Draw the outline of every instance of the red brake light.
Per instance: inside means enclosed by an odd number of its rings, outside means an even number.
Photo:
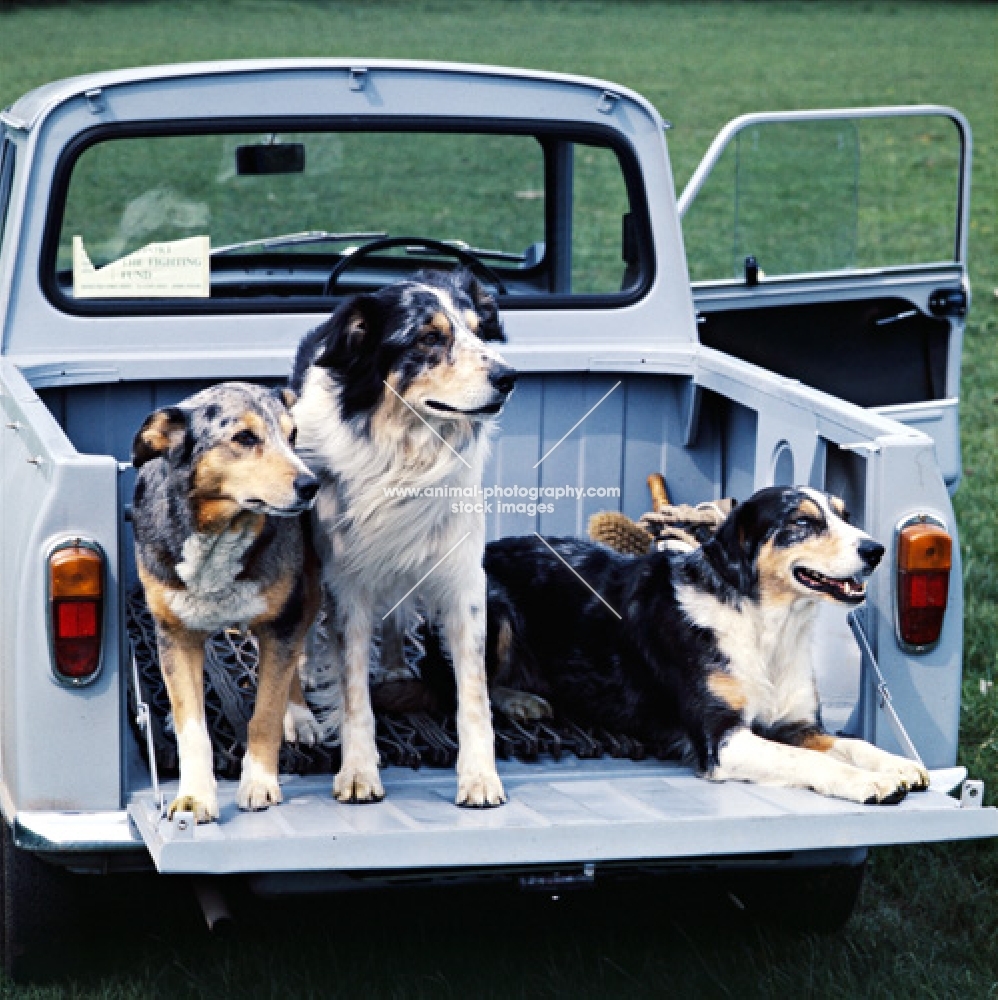
[[[929,647],[937,642],[941,633],[948,600],[948,589],[952,558],[952,539],[944,529],[933,523],[917,522],[902,528],[898,538],[898,627],[901,640],[909,646]]]
[[[103,607],[103,558],[97,549],[77,543],[56,550],[49,559],[50,596],[54,663],[57,675],[76,683],[91,680],[100,668]]]

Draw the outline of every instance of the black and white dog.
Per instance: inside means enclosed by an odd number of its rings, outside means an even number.
[[[458,805],[495,806],[506,799],[495,765],[492,724],[484,664],[486,601],[483,504],[454,502],[480,488],[490,432],[514,384],[515,374],[490,345],[504,339],[494,300],[468,272],[427,272],[343,303],[326,323],[306,336],[299,347],[291,383],[300,398],[294,410],[299,429],[298,452],[322,482],[314,513],[317,547],[321,559],[332,657],[341,676],[341,768],[334,781],[333,794],[343,802],[375,801],[383,798],[369,688],[369,654],[374,631],[383,625],[382,659],[401,665],[401,637],[416,596],[440,626],[454,665],[458,698]]]
[[[812,632],[820,600],[855,606],[865,599],[866,581],[883,555],[884,547],[847,522],[842,501],[811,488],[774,488],[759,491],[727,517],[711,542],[686,554],[660,552],[637,558],[621,556],[595,543],[572,539],[507,538],[488,545],[485,560],[489,584],[488,667],[492,690],[514,689],[547,698],[560,716],[683,749],[699,773],[714,780],[730,779],[803,788],[864,803],[892,803],[929,784],[925,768],[859,740],[832,737],[822,726],[811,653]],[[423,675],[439,690],[430,661]]]

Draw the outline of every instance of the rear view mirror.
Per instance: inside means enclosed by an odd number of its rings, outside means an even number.
[[[304,172],[305,156],[305,146],[300,143],[270,143],[266,144],[246,145],[236,147],[236,175],[246,176],[295,173]]]

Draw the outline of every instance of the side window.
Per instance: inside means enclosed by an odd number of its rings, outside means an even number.
[[[617,294],[629,285],[626,257],[631,256],[627,234],[629,206],[628,194],[618,158],[611,148],[576,143],[574,150],[574,168],[572,214],[572,291],[576,294]]]
[[[863,270],[948,262],[956,258],[963,148],[957,124],[947,116],[919,115],[758,122],[740,129],[729,142],[684,216],[683,227],[692,281],[744,278],[747,258],[753,257],[762,275],[771,277],[820,272]]]
[[[12,142],[0,132],[0,252],[3,249],[9,203],[11,197],[14,163],[14,152],[15,148]]]

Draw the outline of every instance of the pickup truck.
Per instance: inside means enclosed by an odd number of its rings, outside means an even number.
[[[961,683],[962,599],[959,547],[925,618],[915,614],[900,542],[909,525],[933,525],[957,539],[951,496],[960,479],[958,421],[961,339],[969,298],[966,269],[971,131],[957,110],[930,106],[749,114],[726,126],[678,199],[666,147],[668,124],[645,98],[609,82],[537,72],[451,64],[307,59],[145,67],[68,79],[37,88],[0,114],[0,464],[0,778],[4,964],[11,970],[52,911],[44,897],[69,881],[151,866],[162,873],[242,875],[257,893],[332,891],[365,885],[505,879],[535,888],[590,884],[623,872],[704,870],[828,876],[828,902],[847,916],[869,847],[998,835],[998,812],[956,764]],[[347,295],[468,256],[491,270],[508,337],[503,356],[520,371],[484,480],[499,500],[487,513],[488,535],[584,534],[591,513],[615,508],[636,519],[649,507],[646,476],[663,472],[675,503],[742,497],[767,484],[807,483],[843,497],[856,523],[888,547],[865,604],[853,614],[824,611],[814,654],[826,725],[925,761],[933,787],[893,807],[862,806],[802,791],[703,781],[673,761],[561,754],[499,763],[509,803],[483,812],[454,806],[451,769],[386,767],[386,801],[358,807],[335,802],[329,774],[286,775],[283,804],[262,813],[239,813],[231,779],[220,782],[221,821],[201,826],[163,812],[171,786],[132,715],[147,717],[126,618],[136,579],[130,524],[132,437],[147,413],[219,380],[285,381],[297,343]]]

